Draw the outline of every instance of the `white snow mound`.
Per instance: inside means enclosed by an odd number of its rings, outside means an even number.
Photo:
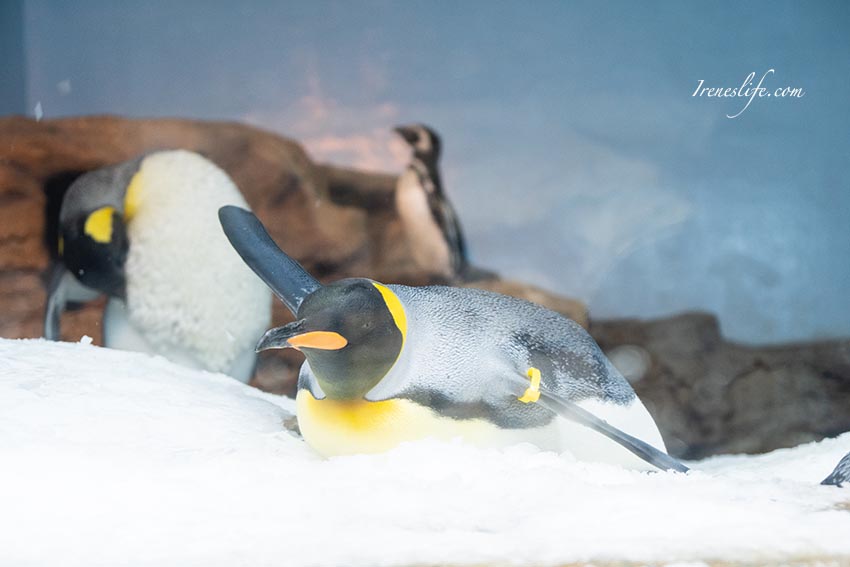
[[[80,344],[0,340],[0,565],[255,565],[558,565],[587,562],[673,563],[727,561],[762,565],[812,561],[840,565],[850,560],[850,490],[818,485],[850,447],[850,435],[757,457],[724,457],[693,464],[692,474],[630,472],[609,465],[580,463],[523,444],[503,451],[430,441],[408,444],[383,455],[320,459],[303,442],[284,431],[281,423],[293,406],[291,400],[264,394],[224,376],[182,368],[163,359]]]

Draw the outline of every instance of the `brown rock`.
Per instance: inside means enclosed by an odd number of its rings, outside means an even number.
[[[632,385],[658,423],[671,453],[682,458],[694,459],[720,453],[759,453],[833,436],[850,429],[850,339],[765,347],[747,346],[724,340],[715,317],[702,313],[691,313],[653,321],[619,320],[591,322],[591,333],[607,353],[625,344],[640,347],[650,355],[650,363],[645,376]]]

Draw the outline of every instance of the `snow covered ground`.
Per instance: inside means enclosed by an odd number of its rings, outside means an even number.
[[[162,359],[79,344],[0,340],[0,565],[369,565],[561,565],[577,563],[642,564],[850,564],[850,490],[818,485],[850,447],[850,435],[757,457],[723,457],[695,463],[691,474],[631,472],[604,465],[582,463],[522,445],[503,451],[481,450],[457,443],[423,442],[405,445],[385,455],[319,459],[303,442],[283,430],[282,423],[293,406],[292,401],[261,393],[224,376],[184,369]]]

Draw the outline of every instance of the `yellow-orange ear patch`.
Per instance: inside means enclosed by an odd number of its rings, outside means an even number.
[[[400,300],[394,292],[387,287],[374,281],[373,284],[381,294],[393,318],[396,325],[402,334],[403,345],[406,338],[407,330],[407,320],[404,308]]]
[[[91,213],[87,218],[84,227],[84,232],[94,240],[100,243],[110,243],[113,231],[113,214],[116,210],[110,206],[104,206]]]
[[[142,178],[141,171],[138,171],[132,178],[126,190],[124,201],[124,217],[125,221],[129,221],[134,217],[138,210],[140,198],[140,188],[142,184]]]

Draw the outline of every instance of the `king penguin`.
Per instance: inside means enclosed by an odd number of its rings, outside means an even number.
[[[230,177],[213,163],[193,152],[180,150],[152,153],[127,162],[86,173],[73,182],[64,197],[59,214],[58,262],[54,266],[49,285],[44,337],[56,341],[60,336],[60,316],[69,302],[84,302],[105,294],[108,298],[103,320],[104,343],[106,347],[153,353],[190,367],[225,373],[247,383],[253,372],[256,359],[254,344],[271,322],[271,293],[247,268],[229,244],[217,220],[217,210],[224,205],[248,206]]]
[[[642,470],[650,464],[662,469],[688,470],[668,455],[655,423],[623,376],[613,367],[590,336],[576,323],[533,303],[483,290],[437,286],[417,287],[387,285],[365,278],[345,279],[323,286],[276,246],[254,214],[236,207],[223,207],[218,214],[225,232],[237,252],[294,314],[295,322],[265,332],[256,349],[296,348],[307,357],[300,371],[296,401],[298,425],[306,441],[320,454],[328,456],[386,451],[402,442],[431,437],[446,439],[459,437],[484,447],[529,442],[545,449],[570,452],[579,460],[610,462]]]
[[[395,131],[412,147],[411,161],[398,180],[395,193],[396,207],[409,242],[413,259],[421,269],[450,281],[464,274],[468,265],[466,246],[458,218],[443,188],[439,167],[441,151],[441,140],[435,131],[425,125],[413,124],[395,127]]]

